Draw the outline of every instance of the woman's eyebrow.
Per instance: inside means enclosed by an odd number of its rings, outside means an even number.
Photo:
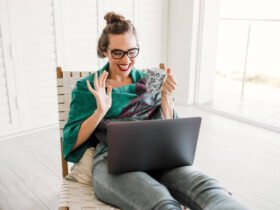
[[[124,50],[116,48],[113,48],[112,51],[115,50],[117,50],[124,51]]]
[[[115,50],[126,51],[121,49],[116,48],[112,48],[114,49],[111,49],[111,51]],[[128,50],[133,49],[138,47],[136,46],[134,47],[128,49]]]

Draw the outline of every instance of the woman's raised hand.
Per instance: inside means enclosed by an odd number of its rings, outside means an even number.
[[[86,83],[87,81],[87,86],[89,90],[95,97],[97,104],[97,110],[105,115],[110,108],[112,104],[112,95],[111,97],[112,91],[112,86],[108,86],[107,93],[106,92],[105,87],[105,83],[108,76],[108,72],[107,71],[103,71],[99,78],[97,72],[95,72],[94,79],[94,90],[87,79]]]
[[[171,72],[171,69],[169,68],[167,68],[166,73],[167,73],[167,77],[165,79],[162,84],[161,93],[162,96],[170,96],[170,98],[175,90],[176,90],[177,86],[177,82],[173,76]]]
[[[166,70],[167,76],[163,82],[162,84],[161,93],[161,106],[163,113],[164,120],[165,119],[173,119],[174,117],[173,113],[174,105],[173,94],[176,89],[177,85],[177,82],[171,73],[171,69],[169,68]]]

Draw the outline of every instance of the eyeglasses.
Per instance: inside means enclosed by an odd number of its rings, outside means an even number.
[[[137,43],[138,48],[134,48],[127,50],[129,51],[124,51],[117,49],[111,50],[108,48],[107,48],[110,52],[112,57],[115,59],[120,59],[124,57],[126,54],[129,58],[133,58],[137,57],[137,56],[139,53],[139,46]]]

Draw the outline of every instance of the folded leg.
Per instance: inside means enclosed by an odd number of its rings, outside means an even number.
[[[167,187],[175,199],[179,201],[182,205],[187,206],[193,210],[195,209],[198,210],[243,210],[247,209],[235,200],[220,184],[217,180],[208,176],[192,166],[185,166],[167,170],[153,173],[152,176],[156,179],[161,183]]]
[[[109,174],[108,172],[107,157],[103,155],[94,158],[93,169],[93,185],[95,193],[97,198],[107,203],[118,207],[125,210],[132,210],[136,209],[143,210],[167,210],[171,209],[176,210],[181,209],[179,202],[174,199],[166,187],[153,178],[148,174],[144,172],[134,172],[124,173],[119,175]]]

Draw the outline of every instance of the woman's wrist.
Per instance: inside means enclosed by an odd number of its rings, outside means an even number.
[[[85,142],[92,134],[100,122],[104,117],[106,113],[103,112],[97,109],[96,109],[93,114],[84,121],[83,122],[80,127],[80,129],[78,133],[77,139],[75,143],[75,144],[71,150],[72,151],[73,151],[79,146]]]
[[[107,111],[96,109],[94,113],[92,114],[96,114],[99,118],[103,119],[102,118],[106,115]]]
[[[173,96],[171,95],[162,95],[161,100],[161,107],[163,112],[164,118],[165,119],[173,119],[173,111],[174,105]]]

